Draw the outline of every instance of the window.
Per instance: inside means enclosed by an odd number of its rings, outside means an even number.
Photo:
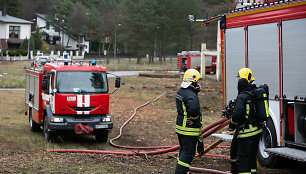
[[[19,38],[20,36],[20,26],[9,26],[9,38]]]
[[[108,91],[107,77],[105,72],[101,71],[58,71],[57,74],[56,82],[57,92],[60,93],[107,93]]]
[[[55,85],[54,80],[54,73],[51,73],[51,83],[50,81],[51,85],[50,83],[51,89],[52,92],[54,88],[54,83]]]

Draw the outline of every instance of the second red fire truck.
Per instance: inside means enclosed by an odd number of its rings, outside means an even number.
[[[199,51],[183,51],[180,53],[178,53],[178,57],[177,66],[180,72],[185,71],[192,68],[197,70],[200,71],[201,63],[201,52]],[[205,72],[206,74],[210,74],[211,72],[215,74],[216,72],[216,71],[217,51],[206,51],[204,52],[205,60]]]

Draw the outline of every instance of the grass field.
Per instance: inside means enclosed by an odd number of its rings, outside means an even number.
[[[132,59],[132,61],[126,58],[121,60],[120,61],[118,65],[118,61],[113,59],[108,63],[110,64],[103,63],[104,66],[110,71],[145,71],[143,70],[152,71],[164,71],[169,70],[173,71],[177,70],[177,59],[173,58],[174,59],[166,59],[166,62],[159,63],[158,59],[157,61],[156,59],[153,63],[149,63],[148,59],[142,59],[141,63],[139,64],[136,63],[136,60]],[[98,62],[97,62],[98,64],[100,63]]]
[[[122,150],[111,146],[109,143],[96,143],[94,136],[60,135],[60,141],[54,144],[45,142],[41,131],[35,132],[30,131],[28,119],[23,112],[26,112],[24,91],[0,91],[0,173],[34,174],[38,173],[42,174],[57,173],[65,174],[78,173],[93,173],[102,174],[106,173],[115,174],[119,173],[130,174],[158,173],[167,174],[174,172],[176,161],[176,155],[170,154],[147,156],[124,156],[96,154],[51,153],[46,151],[49,149],[75,149],[98,150]],[[181,82],[181,78],[153,78],[137,76],[126,76],[121,78],[121,88],[116,92],[110,96],[110,115],[113,117],[114,127],[108,138],[113,138],[118,135],[120,126],[132,115],[134,108],[147,102],[164,93],[166,94],[155,102],[150,104],[143,108],[139,109],[136,115],[131,121],[123,130],[122,137],[114,143],[121,145],[138,146],[172,146],[178,144],[175,128],[176,110],[174,96]],[[213,122],[221,118],[222,102],[222,83],[208,78],[199,81],[203,88],[199,96],[203,118],[203,126]],[[17,76],[20,81],[24,81],[24,66],[29,66],[30,62],[14,62],[12,63],[0,63],[0,73],[8,72],[1,77],[7,77],[5,84],[0,81],[0,88],[7,87],[15,88],[24,86],[13,83]],[[226,171],[230,170],[230,161],[226,158],[204,157],[195,157],[192,166],[209,168]],[[261,167],[258,173],[289,173],[293,171],[281,170],[272,170]],[[215,149],[210,154],[229,155],[229,149]],[[207,145],[215,141],[215,139],[210,137],[203,141]],[[110,78],[110,87],[114,87],[114,78]],[[229,145],[228,141],[222,145]],[[135,64],[132,66],[144,66]],[[12,72],[15,76],[9,76]]]
[[[101,66],[105,66],[108,72],[109,71],[164,71],[172,71],[177,70],[176,60],[175,59],[171,60],[167,59],[166,63],[162,63],[160,64],[157,60],[153,63],[149,64],[147,60],[142,60],[142,64],[138,64],[137,65],[136,60],[132,60],[124,59],[125,60],[121,60],[119,64],[118,64],[117,60],[112,60],[108,63],[110,64],[102,63],[101,61],[97,61],[97,64]],[[31,61],[22,61],[8,62],[4,62],[0,61],[0,88],[24,88],[25,84],[25,74],[26,68],[30,67],[31,65]],[[86,64],[90,62],[89,60],[84,60],[84,64]]]
[[[25,73],[26,67],[30,67],[31,63],[32,62],[26,61],[7,62],[2,62],[1,60],[0,65],[0,88],[24,88],[25,82]]]

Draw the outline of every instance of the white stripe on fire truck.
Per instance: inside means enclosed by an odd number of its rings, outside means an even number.
[[[82,107],[83,99],[83,95],[77,95],[77,107]]]
[[[84,111],[84,115],[89,115],[89,111]]]
[[[77,111],[77,115],[83,115],[83,111]]]
[[[85,102],[85,107],[90,107],[90,95],[85,95],[85,101],[84,104]]]

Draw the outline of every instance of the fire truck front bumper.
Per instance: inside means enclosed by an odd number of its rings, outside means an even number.
[[[97,116],[84,117],[68,116],[64,116],[56,115],[51,118],[49,124],[49,130],[54,131],[70,130],[74,130],[75,125],[81,123],[88,126],[92,127],[95,130],[93,131],[106,130],[111,130],[113,127],[112,117],[108,115],[102,116],[101,115]]]

